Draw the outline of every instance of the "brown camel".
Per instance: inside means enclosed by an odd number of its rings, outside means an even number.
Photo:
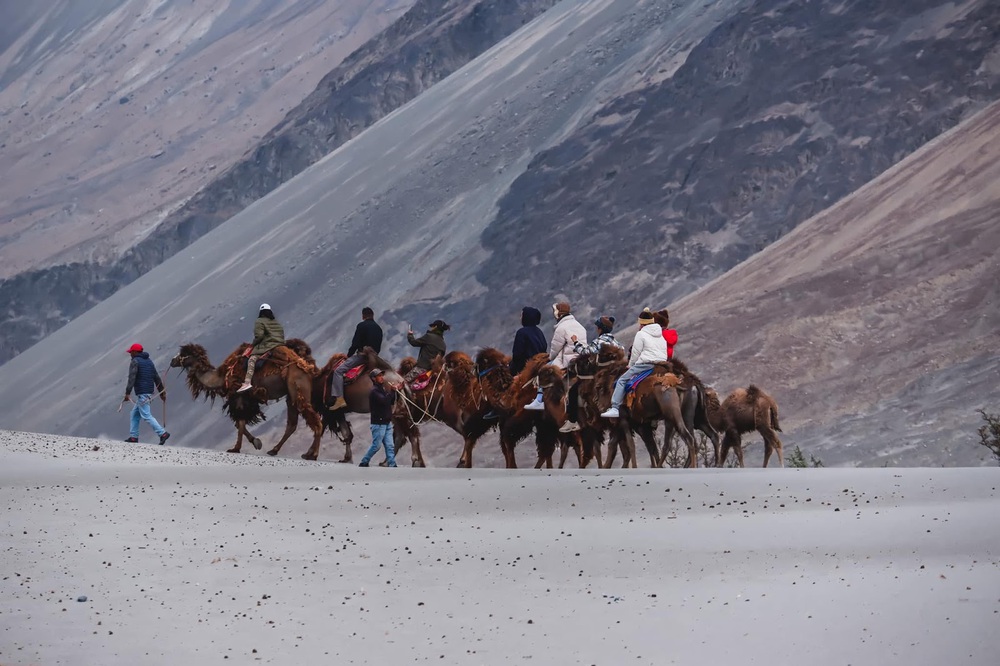
[[[465,453],[471,451],[479,439],[487,432],[498,425],[498,419],[484,419],[491,407],[483,398],[483,390],[473,361],[465,352],[454,351],[436,360],[432,368],[432,378],[426,388],[414,392],[397,402],[394,418],[394,433],[396,440],[396,455],[409,442],[412,447],[412,463],[414,467],[425,467],[421,449],[420,425],[430,421],[435,421],[450,428],[464,438],[463,455],[457,467],[467,467]],[[414,367],[415,359],[408,357],[402,361],[398,371],[403,376]]]
[[[491,347],[480,351],[476,360],[476,367],[483,385],[483,397],[499,418],[500,442],[507,468],[516,468],[515,446],[533,431],[536,435],[537,460],[535,467],[551,467],[556,444],[561,438],[557,428],[565,421],[565,401],[566,389],[562,370],[548,363],[548,354],[542,353],[529,359],[524,369],[513,378],[508,368],[509,358]],[[534,398],[538,387],[542,387],[545,410],[540,412],[525,410],[524,406]],[[471,447],[463,455],[460,466],[471,466]]]
[[[254,374],[252,390],[238,395],[235,390],[241,385],[245,372],[242,361],[244,352],[250,345],[243,343],[217,368],[210,363],[206,350],[202,346],[192,343],[183,345],[170,363],[170,367],[179,367],[186,371],[188,387],[195,399],[204,396],[214,401],[216,397],[225,397],[224,411],[232,419],[237,430],[237,443],[229,452],[240,453],[244,434],[257,449],[261,448],[261,441],[247,430],[247,426],[256,424],[264,419],[260,405],[285,398],[287,407],[286,429],[279,443],[268,454],[274,455],[295,430],[300,412],[314,434],[314,445],[322,435],[322,423],[310,400],[312,377],[316,371],[308,345],[301,340],[293,339],[272,351],[268,360],[260,371]],[[292,349],[304,352],[301,356]]]
[[[744,460],[741,435],[756,431],[762,436],[765,446],[763,467],[767,467],[772,452],[777,452],[779,466],[783,467],[783,451],[782,444],[776,433],[781,431],[778,419],[778,406],[775,400],[768,394],[754,385],[750,385],[747,389],[739,388],[733,391],[720,405],[717,393],[712,389],[706,390],[709,417],[715,429],[724,433],[721,450],[721,456],[717,456],[716,466],[720,467],[724,465],[730,449],[735,449],[739,466],[744,468]]]
[[[676,375],[682,380],[678,387],[682,403],[681,407],[686,427],[692,434],[697,430],[703,432],[713,444],[714,456],[714,463],[717,464],[720,453],[720,441],[719,432],[713,427],[709,417],[706,396],[706,387],[697,375],[691,372],[684,363],[675,358],[659,365],[669,372]],[[673,439],[674,429],[667,429],[663,442],[661,454],[661,461],[666,460],[669,454]]]
[[[687,444],[689,453],[687,467],[697,467],[697,447],[693,436],[684,423],[681,394],[685,391],[680,386],[682,379],[671,371],[672,366],[657,363],[652,374],[641,382],[636,388],[630,404],[622,407],[622,418],[610,420],[617,421],[625,446],[623,453],[625,458],[623,466],[637,467],[633,433],[639,433],[649,453],[652,467],[662,467],[663,462],[656,445],[653,432],[657,421],[664,421],[668,440],[676,430]],[[628,366],[622,349],[606,346],[600,351],[598,363],[602,366],[595,379],[594,410],[599,405],[609,404],[615,383]],[[609,451],[607,466],[614,460],[614,448]]]
[[[366,356],[365,367],[354,381],[345,385],[344,397],[347,404],[346,408],[334,411],[330,410],[326,403],[330,374],[347,358],[345,354],[339,353],[332,355],[326,364],[314,375],[311,388],[311,399],[314,410],[321,415],[321,433],[327,430],[334,433],[345,445],[345,453],[341,463],[352,463],[352,452],[353,432],[347,417],[348,413],[366,414],[370,412],[368,399],[373,383],[368,373],[371,369],[378,368],[386,372],[386,382],[391,385],[401,384],[402,380],[389,363],[380,357],[369,347],[365,347],[360,353]],[[320,442],[317,438],[303,458],[317,459]],[[275,456],[285,439],[269,453]]]
[[[605,468],[601,452],[601,447],[607,437],[611,448],[616,448],[622,444],[619,440],[620,430],[614,422],[600,417],[600,413],[610,405],[610,393],[607,397],[607,405],[599,406],[596,396],[596,377],[601,368],[598,354],[585,353],[577,356],[568,366],[567,374],[576,381],[577,385],[579,425],[580,429],[577,434],[579,442],[578,453],[578,461],[581,468],[587,467],[591,459],[595,458],[598,468]],[[561,444],[561,454],[559,468],[563,468],[571,445],[564,440]]]

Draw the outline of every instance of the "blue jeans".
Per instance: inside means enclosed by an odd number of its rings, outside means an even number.
[[[396,466],[393,437],[393,428],[392,424],[371,424],[370,428],[372,435],[372,443],[369,449],[361,461],[368,464],[371,459],[379,450],[384,443],[387,464],[390,466]]]
[[[158,436],[162,435],[165,431],[164,429],[152,415],[150,409],[150,405],[154,397],[150,394],[136,395],[136,401],[131,411],[131,419],[130,436],[134,438],[138,438],[139,432],[140,419],[147,421]]]
[[[633,377],[654,367],[651,363],[637,363],[631,367],[617,380],[612,397],[612,407],[616,408],[620,408],[624,399],[626,387],[628,383]]]

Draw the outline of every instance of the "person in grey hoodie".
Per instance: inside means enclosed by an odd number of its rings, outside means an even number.
[[[656,362],[664,362],[668,361],[667,345],[662,333],[661,327],[655,323],[654,317],[649,308],[645,308],[637,319],[640,329],[635,336],[629,361],[629,367],[617,381],[612,397],[611,407],[599,416],[606,418],[618,418],[621,405],[624,400],[625,392],[628,382],[634,377],[652,368]]]

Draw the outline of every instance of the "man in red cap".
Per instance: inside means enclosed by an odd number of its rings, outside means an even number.
[[[159,437],[159,444],[163,445],[170,435],[157,421],[152,415],[150,410],[154,389],[158,391],[162,399],[166,400],[166,391],[153,362],[140,344],[136,343],[128,349],[131,359],[128,382],[123,402],[130,401],[133,388],[136,395],[135,403],[131,411],[131,419],[130,436],[124,441],[132,443],[138,443],[140,419],[146,420],[151,426]]]

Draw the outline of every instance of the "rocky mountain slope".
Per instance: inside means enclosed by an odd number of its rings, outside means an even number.
[[[830,209],[822,213],[716,281],[677,303],[671,312],[683,332],[685,357],[726,390],[754,381],[774,394],[780,403],[786,442],[802,446],[828,463],[863,462],[869,464],[981,464],[992,461],[974,433],[981,422],[976,410],[1000,411],[1000,267],[997,256],[1000,237],[1000,103],[995,103]]]
[[[725,271],[998,97],[1000,6],[975,0],[959,5],[929,2],[691,2],[591,0],[559,3],[544,15],[49,338],[0,368],[0,426],[95,435],[122,426],[115,413],[128,344],[139,338],[163,365],[179,343],[197,339],[218,359],[246,337],[258,302],[272,302],[290,335],[307,338],[321,357],[345,346],[361,305],[374,304],[388,333],[386,356],[400,358],[402,333],[442,315],[453,323],[452,345],[509,344],[520,306],[570,298],[586,318],[603,309],[627,321],[642,304],[665,304]],[[214,447],[229,439],[230,427],[204,404],[173,403],[178,444]],[[854,460],[870,462],[886,434],[866,429]],[[705,378],[729,377],[711,367]],[[36,413],[40,400],[53,407]]]
[[[75,109],[98,93],[69,99],[34,81],[17,81],[47,103],[46,111],[24,116],[49,129],[66,117],[66,129],[31,147],[30,156],[46,159],[41,165],[24,158],[16,166],[19,178],[7,182],[11,192],[32,192],[0,222],[9,240],[0,250],[10,255],[0,288],[0,310],[7,324],[0,333],[0,362],[15,355],[194,241],[452,72],[554,4],[556,0],[383,0],[372,3],[336,3],[336,10],[321,2],[240,10],[215,3],[183,10],[173,5],[115,28],[144,55],[166,61],[154,78],[135,63],[139,55],[117,47],[111,64],[94,73],[95,77],[119,62],[134,68],[138,83],[122,83],[113,94],[101,88],[101,101],[89,112],[100,124],[79,136]],[[327,52],[327,75],[305,77],[302,68],[314,75],[317,57],[296,60],[288,49],[308,46],[309,28],[329,41],[331,28],[340,30],[337,54],[363,44],[337,67]],[[170,37],[166,27],[184,21],[208,30],[208,35],[161,51],[155,41],[139,49],[137,44],[156,28],[155,39]],[[105,34],[94,28],[90,41],[56,51],[66,63]],[[39,167],[50,176],[52,192],[28,189]],[[81,180],[81,160],[103,165],[99,174]],[[365,40],[412,4],[412,8],[375,39]],[[37,243],[55,230],[60,243]],[[56,265],[23,272],[42,260]],[[106,171],[111,154],[120,168]],[[210,49],[200,42],[215,36]],[[11,128],[12,137],[25,130]],[[251,106],[254,94],[263,99]],[[74,183],[66,193],[66,179]],[[353,24],[338,28],[348,18]]]
[[[273,0],[231,1],[65,0],[47,3],[3,3],[0,22],[10,27],[0,40],[0,144],[6,170],[0,192],[4,205],[0,220],[0,277],[7,278],[26,270],[81,261],[107,262],[148,235],[158,223],[261,139],[331,68],[402,14],[414,0],[387,0],[338,2]]]

